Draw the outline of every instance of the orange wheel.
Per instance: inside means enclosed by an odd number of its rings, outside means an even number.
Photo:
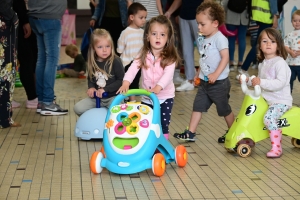
[[[165,167],[166,167],[164,156],[160,153],[157,153],[153,156],[152,161],[152,170],[154,175],[159,177],[163,175],[165,171]]]
[[[104,150],[104,146],[102,146],[100,150],[100,151],[103,155],[104,158],[106,158],[106,155]]]
[[[101,161],[103,158],[103,154],[100,152],[97,151],[93,153],[91,158],[90,161],[90,169],[94,174],[98,174],[102,172],[101,171],[104,169],[101,166]]]
[[[182,145],[180,145],[176,147],[175,152],[175,160],[178,166],[180,167],[184,167],[186,165],[187,161],[187,153],[185,147]]]

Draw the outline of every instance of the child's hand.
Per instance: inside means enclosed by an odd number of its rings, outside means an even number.
[[[260,78],[259,77],[255,77],[250,81],[252,82],[252,86],[260,85]]]
[[[98,89],[96,92],[96,96],[100,98],[102,98],[102,96],[105,91],[105,90],[101,88],[102,89]]]
[[[211,84],[214,84],[218,77],[219,76],[215,73],[212,73],[208,75],[208,77],[209,81],[207,81]]]
[[[241,73],[239,76],[239,81],[241,85],[242,82]],[[246,76],[245,82],[247,83],[249,81],[249,77]]]
[[[296,50],[298,51],[294,51],[296,56],[300,56],[300,50]]]
[[[120,93],[123,94],[127,93],[127,92],[129,88],[130,83],[127,81],[123,81],[123,84],[122,85],[116,93],[116,94]]]
[[[297,56],[297,51],[292,50],[291,49],[290,54],[292,58],[296,58],[298,55]]]
[[[151,88],[146,91],[151,92],[152,92],[156,94],[158,94],[162,89],[162,87],[158,85],[156,85],[152,90]]]
[[[97,90],[94,88],[89,88],[87,92],[87,95],[92,98],[94,98],[94,92]]]

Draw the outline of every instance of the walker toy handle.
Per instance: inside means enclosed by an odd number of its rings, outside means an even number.
[[[118,95],[116,97],[112,102],[109,109],[110,110],[113,106],[121,104],[121,103],[126,97],[133,96],[138,96],[140,95],[147,96],[152,100],[153,104],[153,112],[156,113],[160,113],[160,103],[157,97],[154,93],[148,92],[147,90],[143,89],[130,89],[132,90],[128,90],[126,94],[121,94],[121,93]],[[158,114],[155,118],[154,117],[152,122],[155,123],[153,124],[160,123],[160,114]],[[109,115],[108,114],[106,120],[107,121],[109,117]]]
[[[96,108],[100,108],[101,106],[101,100],[100,102],[101,99],[100,98],[96,96],[96,92],[94,92],[94,97],[96,100]],[[106,93],[105,91],[102,95],[102,98],[106,98],[108,95],[107,91]]]

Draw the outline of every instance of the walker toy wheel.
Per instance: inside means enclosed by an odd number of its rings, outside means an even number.
[[[187,153],[185,147],[182,145],[180,145],[176,147],[175,152],[175,161],[179,167],[184,167],[186,165],[187,161]]]
[[[101,173],[101,172],[103,169],[100,164],[101,164],[101,160],[103,159],[103,154],[100,152],[97,151],[93,153],[91,158],[90,161],[90,169],[94,174],[98,174]]]
[[[249,145],[245,144],[240,144],[242,145],[239,145],[237,149],[237,153],[242,157],[248,157],[251,153],[251,147]]]
[[[297,148],[300,148],[300,140],[295,138],[292,138],[291,141],[292,145]]]
[[[152,170],[154,175],[159,177],[163,175],[165,171],[165,161],[164,157],[161,153],[157,153],[153,156],[152,161]]]
[[[106,158],[106,155],[104,150],[104,146],[102,146],[100,150],[100,151],[103,155],[104,158]]]

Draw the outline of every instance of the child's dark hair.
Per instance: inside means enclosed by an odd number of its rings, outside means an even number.
[[[147,10],[141,3],[135,2],[131,4],[128,8],[128,12],[127,13],[129,18],[130,15],[134,15],[138,13],[138,11],[143,10],[143,11],[147,11]]]
[[[225,21],[225,12],[223,8],[220,4],[215,2],[216,1],[206,1],[202,3],[198,6],[198,7],[196,11],[196,15],[197,15],[202,12],[203,12],[208,15],[211,20],[213,21],[217,20],[219,24],[218,25],[218,26],[222,25]]]
[[[260,34],[257,41],[257,53],[258,51],[257,57],[259,62],[261,62],[265,59],[264,54],[260,48],[263,32],[264,34],[265,32],[269,39],[273,40],[276,42],[277,46],[276,54],[284,59],[286,59],[288,55],[287,51],[286,51],[283,39],[279,31],[273,28],[265,28]]]
[[[146,63],[146,58],[149,51],[152,51],[149,39],[149,35],[151,30],[151,26],[156,23],[163,25],[165,25],[168,31],[167,35],[168,37],[166,44],[160,55],[161,60],[160,64],[162,68],[165,68],[166,66],[171,64],[175,62],[176,66],[181,60],[174,44],[174,30],[171,22],[166,16],[162,15],[157,15],[159,16],[151,18],[147,23],[146,23],[144,31],[143,40],[143,44],[144,44],[141,50],[137,59],[140,60],[140,68],[143,67],[148,68],[147,64]]]

